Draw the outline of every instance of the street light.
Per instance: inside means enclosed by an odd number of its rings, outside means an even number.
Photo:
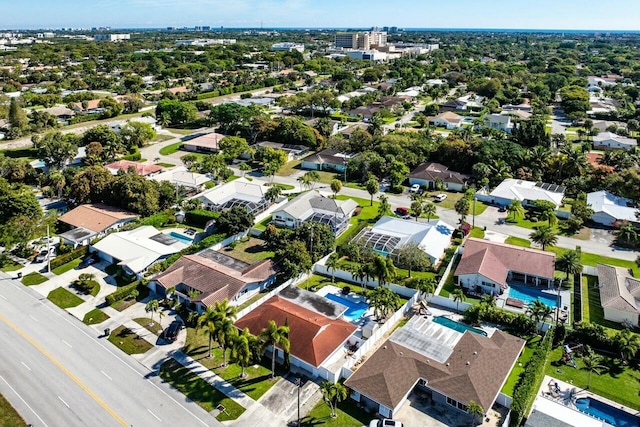
[[[346,185],[347,181],[347,159],[345,158],[343,158],[344,174],[344,182]]]
[[[475,228],[475,216],[476,204],[477,198],[474,194],[473,203],[473,208],[472,225],[472,229]]]
[[[300,389],[302,386],[302,380],[300,377],[296,378],[295,384],[297,388],[297,427],[301,427],[300,410]]]
[[[560,281],[557,289],[556,304],[556,327],[558,326],[559,320],[559,315],[561,304],[560,292],[561,290],[563,279],[560,279]]]

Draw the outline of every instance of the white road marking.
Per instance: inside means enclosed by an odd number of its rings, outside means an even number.
[[[62,340],[63,343],[69,347],[72,348],[72,345],[71,345],[67,342],[64,340]]]
[[[40,421],[44,427],[48,427],[48,425],[42,419],[34,410],[22,397],[0,374],[0,378],[26,406]]]
[[[112,380],[112,378],[107,374],[103,371],[100,372],[104,375],[104,376],[110,380]]]
[[[70,407],[59,395],[58,398],[67,408],[71,408]]]
[[[8,300],[5,296],[0,294],[0,298],[4,299],[6,302]]]
[[[20,363],[28,370],[31,371],[30,367],[23,362]]]
[[[29,315],[29,316],[33,321],[38,322],[38,319],[33,316],[30,314]]]
[[[162,422],[162,420],[149,409],[147,409],[150,414],[154,417],[160,422]]]

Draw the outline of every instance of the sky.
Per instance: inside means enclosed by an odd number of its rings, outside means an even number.
[[[402,28],[463,28],[621,30],[640,31],[640,0],[394,0],[133,0],[0,0],[0,29],[58,28],[62,27],[85,28],[107,26],[114,28],[152,28],[206,25],[231,28],[238,27],[264,28],[285,27],[310,28],[365,28],[375,26],[396,26]]]

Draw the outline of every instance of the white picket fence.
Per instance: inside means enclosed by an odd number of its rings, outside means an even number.
[[[311,275],[304,273],[306,274],[301,275],[296,278],[290,279],[285,282],[272,290],[259,299],[254,302],[237,313],[236,319],[240,319],[241,318],[250,312],[270,298],[280,293],[282,290],[291,285],[295,286],[295,285],[308,279]]]

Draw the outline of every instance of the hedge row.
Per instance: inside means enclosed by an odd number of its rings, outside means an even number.
[[[54,269],[74,260],[81,257],[85,256],[87,252],[87,246],[80,246],[80,247],[69,252],[58,256],[52,259],[50,263],[51,269]]]
[[[219,218],[220,212],[215,212],[202,209],[193,210],[186,212],[185,219],[185,223],[189,225],[195,226],[201,228],[205,228],[206,225],[210,220]]]
[[[510,426],[515,427],[520,425],[524,417],[528,412],[536,396],[537,392],[542,380],[547,359],[552,347],[555,329],[548,329],[548,331],[540,344],[535,350],[519,379],[516,385],[512,402],[510,407],[511,411]]]
[[[107,296],[106,296],[105,300],[108,305],[111,305],[116,302],[131,296],[133,292],[137,290],[139,291],[139,287],[144,287],[145,285],[139,280],[138,280],[126,285],[119,288],[113,293]]]
[[[511,312],[493,307],[488,307],[482,304],[469,307],[464,313],[464,321],[472,325],[477,324],[481,321],[498,324],[504,326],[515,335],[522,337],[529,336],[537,332],[537,324],[533,319],[523,314]]]
[[[121,160],[138,161],[142,159],[141,153],[138,150],[137,152],[123,156],[120,158]]]

